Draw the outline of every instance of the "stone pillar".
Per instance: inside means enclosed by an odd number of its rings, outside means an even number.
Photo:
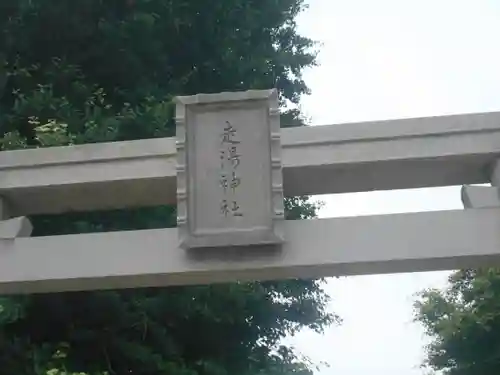
[[[500,160],[497,160],[492,166],[490,173],[491,186],[476,186],[464,185],[461,192],[463,205],[465,209],[474,208],[489,208],[500,207]]]

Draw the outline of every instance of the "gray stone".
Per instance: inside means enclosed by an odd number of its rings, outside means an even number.
[[[283,242],[283,223],[284,217],[279,114],[277,92],[273,90],[197,95],[177,98],[176,118],[177,124],[177,191],[178,225],[181,248],[234,246],[244,246],[260,244],[279,244]]]

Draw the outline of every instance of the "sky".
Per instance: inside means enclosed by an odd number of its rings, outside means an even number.
[[[314,125],[479,112],[500,111],[500,2],[496,0],[309,0],[309,9],[298,18],[299,32],[319,42],[319,66],[306,71],[304,77],[313,92],[302,101],[302,109]],[[360,276],[329,280],[325,288],[332,298],[329,308],[343,318],[343,325],[330,327],[323,336],[305,330],[288,341],[315,363],[328,362],[330,367],[322,367],[315,375],[424,375],[420,365],[425,357],[424,347],[428,341],[421,326],[413,322],[413,304],[419,291],[431,287],[444,288],[448,272]],[[335,195],[318,197],[327,204],[320,213],[321,217],[331,217],[439,210],[461,208],[459,187]]]

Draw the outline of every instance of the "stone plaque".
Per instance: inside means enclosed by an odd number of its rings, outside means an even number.
[[[282,181],[279,106],[276,90],[250,90],[252,91],[211,94],[201,94],[176,98],[177,172],[178,229],[181,248],[187,248],[255,245],[260,244],[278,244],[283,242],[283,226],[284,214]]]

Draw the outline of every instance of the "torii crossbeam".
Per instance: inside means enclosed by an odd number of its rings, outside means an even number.
[[[284,195],[289,196],[455,185],[492,183],[494,187],[466,186],[463,191],[464,210],[284,222],[284,246],[225,247],[199,250],[179,248],[177,229],[166,229],[29,238],[25,237],[27,225],[23,215],[172,204],[176,202],[176,146],[174,138],[169,138],[4,152],[0,152],[0,193],[4,218],[15,217],[0,223],[0,293],[29,293],[207,283],[227,281],[440,270],[500,264],[500,202],[496,186],[500,185],[497,160],[500,156],[500,112],[283,129],[281,135]]]

